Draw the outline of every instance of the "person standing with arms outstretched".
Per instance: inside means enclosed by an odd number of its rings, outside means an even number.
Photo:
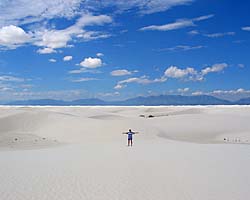
[[[132,132],[130,128],[129,131],[122,134],[127,134],[128,136],[128,146],[132,146],[133,144],[133,135],[139,133],[137,132]]]

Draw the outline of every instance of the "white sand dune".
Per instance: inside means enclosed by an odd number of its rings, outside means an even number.
[[[96,107],[0,107],[0,197],[4,200],[80,200],[84,199],[121,200],[155,200],[245,200],[250,198],[250,170],[250,107],[244,106],[162,107]],[[126,136],[121,134],[130,128],[141,133],[134,136],[134,147],[126,147]]]

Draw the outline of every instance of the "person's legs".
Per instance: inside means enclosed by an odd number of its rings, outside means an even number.
[[[131,147],[133,143],[132,139],[131,138]]]
[[[132,146],[132,139],[128,139],[128,146]]]

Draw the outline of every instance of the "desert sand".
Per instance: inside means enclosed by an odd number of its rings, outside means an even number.
[[[140,107],[15,107],[2,106],[0,112],[0,198],[6,200],[129,200],[245,200],[250,198],[250,106],[218,106]],[[121,133],[130,129],[140,132],[134,136],[134,147],[128,147],[126,136]]]

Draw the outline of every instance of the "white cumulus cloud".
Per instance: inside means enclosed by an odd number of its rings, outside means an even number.
[[[12,25],[8,25],[10,26],[5,26],[1,28],[0,29],[0,46],[5,46],[11,48],[15,48],[15,47],[26,43],[30,41],[31,38],[29,34],[25,32],[22,28]]]
[[[176,66],[171,66],[166,69],[164,73],[160,78],[150,79],[149,78],[145,76],[137,77],[132,77],[124,80],[118,81],[114,89],[121,89],[127,86],[127,84],[134,83],[147,85],[145,84],[160,83],[167,82],[168,78],[179,79],[189,81],[203,81],[206,75],[210,73],[216,73],[222,71],[227,67],[228,67],[228,64],[224,63],[218,63],[206,68],[205,68],[200,71],[197,70],[192,67],[189,67],[182,69]],[[177,90],[177,91],[181,93],[189,92],[189,88],[181,88]],[[125,71],[113,71],[113,74],[119,74],[126,73]],[[111,74],[112,76],[112,71]]]
[[[99,57],[103,57],[105,55],[102,53],[97,53],[96,56]]]
[[[197,71],[193,68],[189,67],[185,69],[181,69],[176,66],[169,66],[171,67],[167,68],[164,74],[166,77],[173,78],[183,78],[189,75],[193,75],[197,74]]]
[[[71,56],[65,56],[63,59],[63,61],[69,61],[73,59],[73,57]]]
[[[89,58],[85,58],[79,65],[86,68],[90,68],[92,69],[100,67],[103,65],[102,60],[100,58],[96,58],[88,57]]]
[[[125,69],[120,69],[122,70],[115,70],[110,73],[112,76],[120,76],[131,75],[132,73],[132,72]]]
[[[37,46],[41,46],[54,49],[59,48],[67,47],[74,37],[78,38],[82,38],[88,40],[93,40],[101,38],[104,38],[108,35],[101,32],[93,31],[88,31],[84,30],[84,27],[88,26],[97,25],[101,25],[112,22],[112,18],[106,15],[100,15],[96,16],[89,14],[83,14],[77,21],[74,25],[70,26],[65,29],[59,30],[45,30],[41,32],[37,32],[36,34],[37,42],[35,43]]]
[[[50,61],[48,62],[53,62],[53,63],[57,62],[57,60],[52,58],[48,60]]]
[[[75,38],[79,39],[74,41],[81,42],[80,38],[84,41],[95,40],[101,38],[106,38],[111,36],[110,34],[104,33],[100,31],[89,31],[85,30],[85,26],[102,25],[112,22],[112,17],[105,15],[97,15],[97,16],[89,14],[84,14],[78,19],[77,19],[76,23],[64,29],[57,30],[55,28],[35,30],[26,32],[20,27],[12,25],[8,26],[5,26],[0,29],[0,45],[9,48],[15,48],[24,44],[27,43],[41,47],[37,52],[41,54],[56,53],[55,49],[73,46],[69,43]]]
[[[114,89],[118,90],[123,88],[127,86],[119,84],[118,84],[116,85],[115,85]]]
[[[47,30],[43,32],[38,32],[36,35],[37,40],[35,43],[35,45],[44,47],[52,49],[67,47],[68,42],[72,40],[71,34],[65,30]]]
[[[202,81],[207,74],[212,73],[216,73],[222,71],[229,66],[225,63],[218,63],[211,66],[205,68],[200,71],[198,71],[191,67],[188,67],[184,69],[179,68],[176,66],[171,66],[165,70],[164,76],[170,78],[181,79],[193,81]]]
[[[46,48],[39,49],[38,48],[37,53],[42,54],[47,54],[56,53],[57,51],[51,48],[46,47]]]
[[[220,64],[215,64],[210,67],[208,67],[202,70],[201,73],[203,75],[205,75],[212,72],[219,72],[223,70],[227,67],[228,67],[228,64],[224,63],[218,63]]]

